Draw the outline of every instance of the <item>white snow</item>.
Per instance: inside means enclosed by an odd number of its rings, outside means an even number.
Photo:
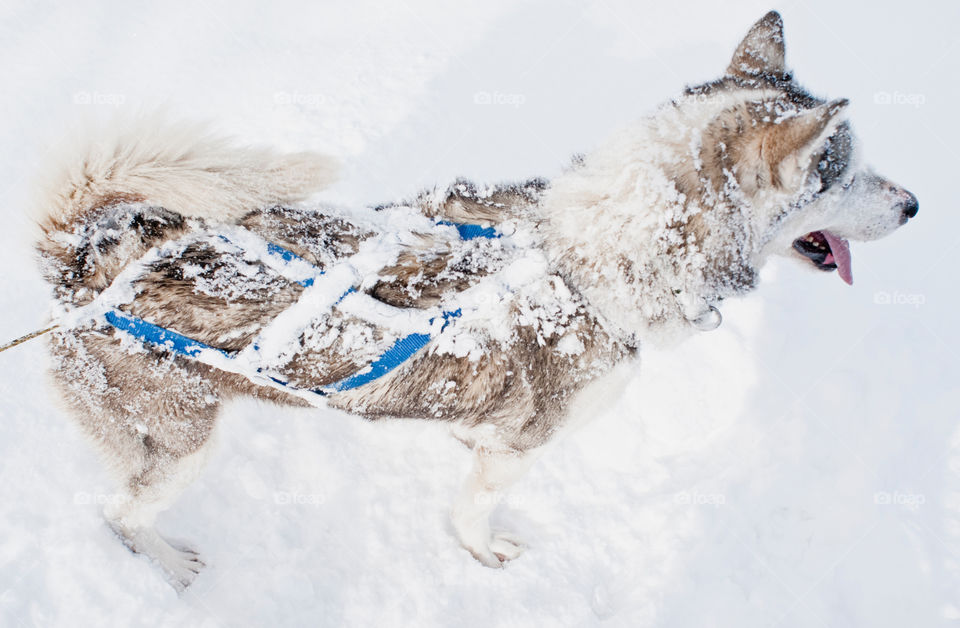
[[[160,531],[198,546],[209,567],[180,599],[147,562],[128,553],[103,524],[98,511],[115,499],[108,475],[47,386],[43,342],[31,341],[0,356],[0,625],[339,626],[948,626],[960,621],[960,415],[956,273],[959,225],[952,169],[958,161],[957,2],[849,4],[809,0],[783,3],[788,65],[815,93],[851,99],[850,114],[869,162],[920,197],[919,217],[884,241],[851,245],[858,277],[854,286],[783,260],[768,268],[755,295],[723,304],[724,325],[673,349],[644,351],[641,372],[609,410],[553,447],[504,501],[493,522],[523,537],[530,549],[500,572],[482,567],[457,545],[446,514],[470,463],[468,453],[438,425],[415,421],[374,424],[330,411],[280,409],[250,401],[231,404],[220,425],[217,450],[202,476],[160,520]],[[0,113],[0,201],[6,224],[0,236],[1,341],[42,326],[50,303],[30,248],[32,182],[79,120],[165,106],[177,115],[206,118],[223,131],[286,149],[319,149],[346,159],[345,179],[324,198],[345,205],[392,201],[461,175],[482,182],[557,174],[568,161],[691,83],[719,76],[745,29],[768,8],[751,2],[593,3],[434,1],[268,4],[240,1],[42,4],[11,0],[0,6]]]

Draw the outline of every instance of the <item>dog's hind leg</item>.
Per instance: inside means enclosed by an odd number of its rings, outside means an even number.
[[[522,452],[505,448],[489,448],[483,445],[476,447],[473,467],[464,484],[452,512],[452,522],[461,543],[476,559],[486,566],[495,568],[502,567],[504,563],[519,556],[525,548],[524,544],[512,535],[504,532],[491,531],[489,519],[493,511],[502,500],[504,492],[526,472],[537,457],[536,449]]]
[[[126,492],[104,509],[104,517],[111,528],[131,551],[148,557],[162,569],[171,585],[180,593],[192,583],[204,565],[196,551],[179,543],[171,543],[157,532],[153,525],[157,515],[168,508],[179,495],[197,476],[205,463],[210,445],[206,443],[189,455],[178,459],[173,459],[161,452],[155,453],[149,451],[150,445],[149,440],[146,444],[148,450],[143,471],[129,479]]]
[[[221,401],[217,386],[202,370],[162,355],[124,348],[116,338],[97,332],[67,332],[52,335],[53,379],[60,387],[80,426],[94,441],[120,483],[121,491],[105,508],[104,515],[111,527],[131,550],[149,557],[160,565],[175,589],[182,591],[196,576],[202,565],[194,551],[172,546],[157,533],[153,526],[157,514],[167,508],[200,471],[206,456]]]

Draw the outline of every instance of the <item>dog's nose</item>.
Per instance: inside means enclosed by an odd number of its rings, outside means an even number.
[[[908,199],[903,206],[902,213],[906,220],[914,217],[918,214],[919,207],[917,198],[911,193],[907,191]]]

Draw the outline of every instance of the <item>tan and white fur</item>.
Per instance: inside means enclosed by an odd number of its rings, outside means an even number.
[[[528,256],[535,271],[470,319],[465,317],[393,372],[364,386],[328,397],[329,405],[373,420],[396,418],[442,421],[475,452],[475,464],[453,508],[453,525],[462,546],[484,565],[497,567],[521,554],[523,543],[511,534],[489,529],[498,494],[518,480],[552,439],[601,401],[615,398],[642,343],[671,343],[718,324],[721,299],[754,289],[759,270],[770,255],[786,255],[850,277],[845,241],[883,238],[916,213],[916,198],[861,165],[842,99],[826,102],[800,89],[786,70],[781,19],[772,11],[750,29],[721,79],[688,90],[582,158],[554,180],[478,188],[463,182],[378,211],[383,216],[404,212],[459,222],[493,224],[514,235],[501,242],[465,244],[425,231],[388,265],[361,283],[362,291],[395,308],[425,309],[485,287],[485,278],[505,276],[518,256]],[[60,310],[70,311],[93,302],[128,267],[156,247],[213,230],[241,227],[293,251],[323,269],[349,256],[376,234],[376,227],[354,223],[331,208],[299,204],[334,179],[335,161],[311,154],[282,155],[205,137],[192,127],[149,126],[147,122],[99,140],[60,174],[43,207],[41,258]],[[200,471],[222,404],[235,396],[251,396],[301,406],[302,399],[150,346],[142,346],[102,322],[57,331],[50,342],[54,378],[70,408],[118,476],[125,498],[103,514],[129,548],[156,560],[178,591],[189,585],[203,566],[194,550],[169,544],[153,528],[154,519]],[[225,350],[239,350],[300,297],[304,289],[275,279],[249,280],[258,271],[195,242],[145,268],[127,311]],[[365,366],[390,340],[389,333],[347,311],[319,312],[282,365],[288,378],[305,388],[324,386]],[[236,296],[207,285],[225,277],[236,283]],[[367,345],[348,348],[345,330],[368,339]]]

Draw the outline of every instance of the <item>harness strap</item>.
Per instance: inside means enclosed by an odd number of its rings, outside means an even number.
[[[394,345],[380,356],[366,368],[327,387],[337,392],[353,389],[375,380],[388,373],[403,363],[432,339],[432,335],[420,333],[413,333],[397,340]],[[461,309],[443,312],[439,318],[443,318],[443,324],[440,330],[442,332],[449,324],[451,319],[455,319],[461,315]]]
[[[442,220],[437,222],[438,225],[451,226],[456,228],[462,240],[470,240],[478,238],[486,238],[491,239],[501,237],[493,226],[484,228],[480,225],[472,224],[456,223],[449,221]]]
[[[380,378],[396,368],[429,343],[435,334],[412,333],[400,338],[378,358],[356,373],[319,389],[301,389],[238,357],[242,352],[228,352],[126,313],[116,308],[109,308],[104,313],[104,319],[112,326],[145,343],[149,343],[224,371],[242,375],[256,384],[269,386],[294,393],[311,401],[310,396],[323,396],[356,388]],[[438,221],[439,225],[456,227],[461,240],[501,237],[493,227]],[[266,242],[267,255],[284,264],[312,265],[297,254],[276,244]],[[440,319],[442,324],[436,333],[442,332],[452,321],[462,315],[459,309],[443,312],[429,321],[431,328]],[[310,287],[324,272],[314,267],[316,276],[293,280],[305,287]],[[354,292],[356,288],[350,287],[336,302]],[[230,239],[221,234],[220,239],[233,244]]]
[[[106,321],[116,328],[128,333],[139,340],[159,346],[188,357],[197,357],[204,351],[211,351],[216,352],[229,359],[235,358],[233,354],[190,338],[179,333],[159,326],[140,318],[129,315],[118,309],[111,309],[104,313]]]

